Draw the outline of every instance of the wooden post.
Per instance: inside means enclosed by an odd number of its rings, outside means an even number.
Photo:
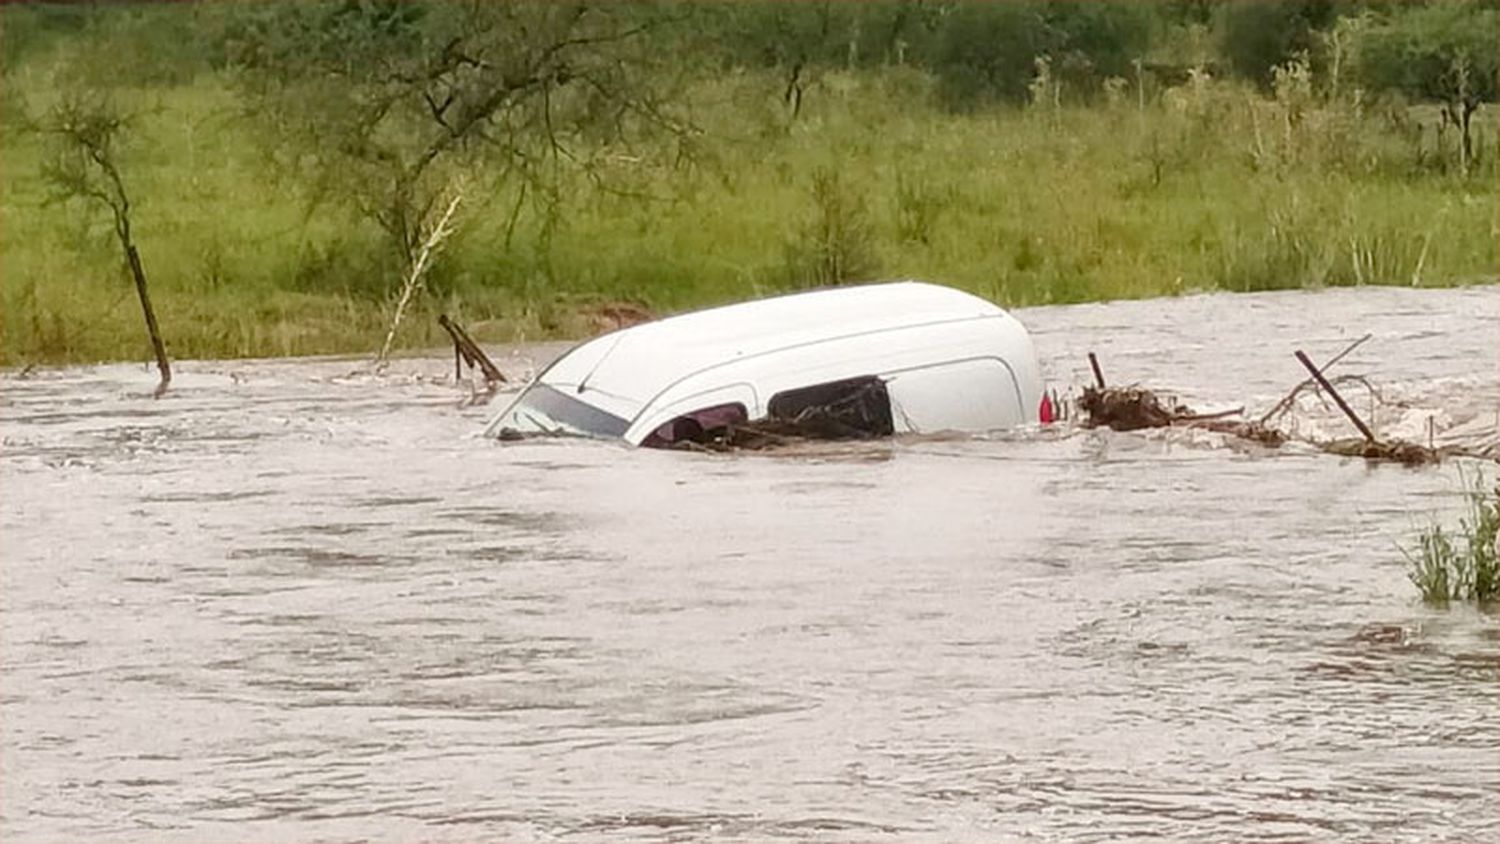
[[[1318,383],[1334,400],[1338,406],[1358,429],[1368,442],[1375,443],[1375,436],[1362,420],[1354,412],[1305,353],[1297,349],[1294,354]]]
[[[1097,388],[1101,390],[1106,388],[1105,381],[1099,364],[1096,355],[1090,351],[1087,355],[1095,380]]]
[[[507,382],[506,378],[498,367],[493,363],[479,346],[475,343],[461,326],[443,314],[438,317],[439,324],[444,328],[453,340],[455,348],[456,362],[459,355],[472,367],[476,366],[483,372],[487,382],[492,385]]]

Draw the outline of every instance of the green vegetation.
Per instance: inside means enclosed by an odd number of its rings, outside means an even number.
[[[128,192],[115,162],[116,139],[124,127],[124,122],[110,101],[104,99],[64,97],[50,112],[38,128],[50,138],[53,157],[43,168],[43,177],[61,201],[74,200],[108,210],[125,264],[130,269],[161,378],[156,395],[163,394],[171,382],[170,364],[149,297],[148,285],[141,258],[132,238],[131,205]]]
[[[133,237],[149,263],[154,303],[171,353],[181,358],[375,351],[385,333],[414,254],[454,195],[462,195],[452,234],[426,271],[426,286],[396,338],[398,347],[442,344],[434,314],[447,311],[489,341],[583,334],[589,305],[622,299],[667,312],[807,286],[914,276],[958,285],[1008,305],[1234,290],[1358,284],[1446,285],[1494,277],[1496,180],[1493,60],[1467,48],[1475,31],[1494,42],[1495,14],[1481,4],[1365,5],[1295,19],[1263,75],[1228,58],[1239,4],[947,3],[926,2],[615,5],[476,4],[489,29],[456,16],[469,4],[339,3],[5,7],[0,217],[0,364],[142,358],[149,350],[112,229],[78,203],[58,202],[43,175],[48,137],[33,129],[68,91],[104,92],[129,115],[113,150],[132,202]],[[1415,45],[1428,45],[1430,74],[1389,72]]]
[[[1471,480],[1466,477],[1468,512],[1462,517],[1456,534],[1451,534],[1436,524],[1423,531],[1414,550],[1404,551],[1410,564],[1409,576],[1428,603],[1445,604],[1454,599],[1487,604],[1495,599],[1500,582],[1500,572],[1496,558],[1496,540],[1500,525],[1500,485],[1487,491],[1482,478],[1477,471]]]

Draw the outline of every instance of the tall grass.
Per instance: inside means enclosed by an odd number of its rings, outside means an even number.
[[[1444,605],[1453,599],[1488,604],[1494,601],[1500,588],[1500,571],[1496,558],[1496,540],[1500,527],[1500,485],[1487,490],[1480,475],[1477,471],[1471,478],[1460,476],[1466,485],[1467,513],[1461,518],[1456,532],[1447,531],[1437,523],[1420,532],[1414,549],[1402,549],[1409,561],[1409,577],[1426,602]]]
[[[700,133],[682,156],[593,149],[594,173],[564,173],[554,204],[533,203],[495,170],[475,174],[457,235],[431,275],[431,294],[397,339],[404,346],[438,345],[443,338],[430,313],[446,309],[490,340],[566,335],[586,330],[576,313],[591,301],[627,299],[667,312],[813,284],[918,276],[963,287],[1008,305],[1152,296],[1196,290],[1255,290],[1349,284],[1443,285],[1492,277],[1495,265],[1494,120],[1483,119],[1482,168],[1466,177],[1439,164],[1430,114],[1309,98],[1288,81],[1271,96],[1201,76],[1159,93],[1130,92],[1087,107],[1045,98],[1037,106],[955,114],[940,109],[926,74],[898,69],[822,74],[793,116],[780,97],[784,81],[769,72],[734,72],[698,84],[691,93]],[[332,204],[310,205],[297,184],[279,180],[250,136],[224,79],[209,73],[123,92],[138,117],[122,166],[136,206],[136,234],[172,354],[181,358],[373,351],[388,317],[394,261],[370,226]],[[0,254],[1,364],[127,359],[146,354],[144,332],[104,222],[79,207],[51,204],[39,175],[44,140],[6,119],[0,127]],[[7,85],[33,113],[47,104],[46,68],[27,65],[7,71]]]

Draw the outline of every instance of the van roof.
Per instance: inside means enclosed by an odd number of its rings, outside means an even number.
[[[628,419],[670,385],[706,367],[796,346],[914,326],[1004,316],[1004,311],[988,301],[956,289],[913,281],[905,281],[809,291],[704,310],[630,327],[590,340],[570,351],[539,377],[540,382],[567,389],[589,403]]]

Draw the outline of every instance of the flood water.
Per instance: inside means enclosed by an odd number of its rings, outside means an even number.
[[[1064,427],[975,438],[809,446],[778,454],[698,455],[571,441],[497,442],[476,436],[495,407],[465,407],[445,355],[363,375],[351,360],[183,362],[169,397],[152,401],[153,373],[137,364],[51,370],[0,380],[0,837],[7,841],[954,840],[1479,841],[1500,827],[1500,618],[1467,607],[1425,608],[1406,577],[1401,547],[1434,518],[1454,525],[1464,503],[1457,468],[1372,465],[1295,446],[1273,452],[1194,432],[1113,433]],[[1291,350],[1324,360],[1367,331],[1374,335],[1333,371],[1367,376],[1382,392],[1380,430],[1435,441],[1495,445],[1500,289],[1371,289],[1220,296],[1021,310],[1054,387],[1087,383],[1086,350],[1098,351],[1107,378],[1174,390],[1197,409],[1267,408],[1304,376]],[[1303,433],[1352,434],[1310,397],[1296,422]],[[522,373],[556,350],[532,347],[497,356]],[[1350,385],[1351,405],[1368,411],[1368,393]]]

